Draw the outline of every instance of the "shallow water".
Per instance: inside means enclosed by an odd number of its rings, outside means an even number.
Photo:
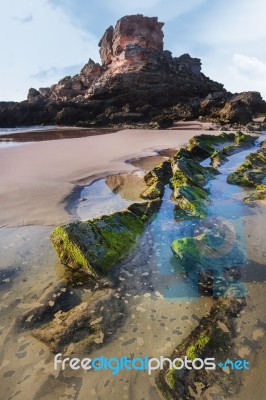
[[[29,330],[21,329],[19,325],[20,315],[34,309],[47,293],[53,298],[58,292],[66,288],[57,273],[55,254],[50,243],[49,236],[53,227],[37,227],[5,228],[0,229],[1,248],[0,271],[1,320],[0,333],[2,344],[1,357],[2,365],[0,375],[2,393],[5,399],[12,398],[19,400],[55,400],[60,398],[104,400],[109,397],[114,399],[151,400],[159,400],[158,395],[154,388],[154,379],[140,371],[122,371],[116,376],[111,375],[110,370],[99,373],[67,370],[59,373],[53,370],[53,357],[47,347],[32,337]],[[151,223],[136,248],[128,258],[122,262],[117,271],[118,277],[124,288],[120,298],[126,308],[124,321],[107,343],[90,354],[91,358],[103,355],[107,357],[138,356],[166,356],[171,353],[175,345],[185,338],[198,323],[199,319],[209,310],[212,304],[212,299],[199,294],[195,280],[189,278],[186,272],[177,266],[170,247],[173,239],[197,235],[203,225],[199,220],[175,221],[173,215],[175,204],[171,200],[171,190],[167,185],[160,211]],[[250,252],[244,219],[256,224],[260,215],[241,202],[244,192],[242,188],[226,184],[226,176],[240,164],[252,149],[232,156],[220,170],[221,174],[208,183],[211,200],[208,217],[218,216],[227,220],[236,231],[236,243],[244,248],[243,263],[247,266],[250,261]],[[79,218],[83,219],[124,208],[132,202],[111,190],[103,178],[84,188],[80,193],[80,199],[87,199],[78,203],[76,211]],[[84,288],[72,288],[71,292],[82,299],[88,289]],[[260,279],[265,281],[265,274],[260,270]],[[259,244],[260,251],[263,252],[263,245]],[[257,276],[252,273],[254,280]]]
[[[41,131],[51,129],[56,129],[56,126],[53,125],[49,126],[48,125],[46,126],[34,125],[36,126],[29,126],[25,127],[25,126],[13,128],[0,128],[0,136],[4,135],[17,133],[20,132],[26,132],[37,131]]]
[[[85,220],[106,214],[109,214],[113,212],[122,210],[129,206],[133,202],[123,199],[119,194],[116,194],[110,189],[106,183],[105,179],[99,179],[92,184],[83,188],[80,192],[80,199],[77,208],[76,212],[78,216],[81,220]]]
[[[56,140],[76,138],[81,138],[89,136],[94,136],[108,134],[118,130],[110,128],[83,128],[71,127],[49,126],[30,126],[28,127],[6,128],[0,128],[0,149],[11,147],[15,147],[36,142],[52,140]]]
[[[26,145],[33,143],[34,142],[18,142],[11,140],[1,140],[0,138],[0,149],[4,149],[12,147],[16,147]]]

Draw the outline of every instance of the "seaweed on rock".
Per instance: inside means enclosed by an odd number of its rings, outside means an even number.
[[[227,160],[223,152],[223,148],[229,143],[233,143],[231,151],[234,151],[239,148],[250,144],[254,141],[254,137],[239,132],[235,133],[223,133],[219,135],[210,135],[202,134],[191,139],[186,147],[178,150],[172,161],[172,178],[171,183],[174,193],[174,197],[177,203],[175,213],[176,218],[186,218],[193,217],[201,219],[207,217],[208,197],[208,191],[204,187],[210,179],[212,179],[219,173],[216,168],[222,163]],[[213,167],[201,167],[200,162],[210,157]],[[218,145],[221,149],[218,151]]]
[[[227,182],[231,184],[241,185],[241,186],[257,188],[262,182],[266,175],[266,149],[263,148],[255,153],[251,153],[246,157],[246,161],[239,166],[236,171],[228,175]],[[261,190],[258,187],[257,191]]]
[[[143,232],[145,228],[145,223],[159,210],[164,190],[164,184],[169,178],[170,165],[169,162],[164,162],[146,175],[145,179],[148,183],[148,187],[142,195],[142,197],[150,200],[142,203],[135,203],[131,205],[125,210],[96,218],[86,221],[79,221],[58,227],[51,233],[51,240],[58,256],[62,264],[72,271],[72,275],[83,281],[98,279],[108,273],[112,267],[120,261],[129,253],[136,243],[138,238]]]
[[[244,300],[236,297],[234,298],[226,298],[218,300],[214,305],[209,314],[201,319],[200,323],[184,341],[177,345],[170,357],[171,360],[180,359],[180,363],[187,357],[188,360],[193,361],[198,357],[203,358],[214,357],[221,362],[225,362],[228,357],[233,359],[234,355],[232,347],[235,334],[234,317],[236,317],[244,306]],[[204,368],[200,369],[173,368],[166,364],[164,368],[159,374],[156,380],[157,387],[162,393],[165,399],[172,400],[181,398],[191,400],[195,398],[194,393],[198,392],[197,387],[199,383],[201,387],[201,397],[207,389],[217,383],[220,387],[221,398],[227,397],[228,394],[236,391],[235,378],[235,373],[233,369],[229,375],[225,374],[223,369],[217,368],[213,370],[211,374]]]
[[[83,273],[89,277],[94,278],[98,278],[106,274],[114,264],[121,260],[128,253],[135,243],[136,239],[144,230],[144,223],[141,218],[129,211],[126,210],[86,221],[80,221],[57,227],[51,234],[51,239],[55,249],[62,263],[68,267]]]

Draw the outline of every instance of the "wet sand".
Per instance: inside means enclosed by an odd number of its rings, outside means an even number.
[[[92,136],[96,136],[113,133],[119,129],[106,128],[102,128],[88,129],[84,128],[58,127],[55,129],[54,127],[45,129],[24,131],[19,131],[12,133],[0,133],[0,143],[3,141],[13,141],[21,143],[26,142],[35,142],[51,140],[56,140],[78,138]]]
[[[58,277],[56,257],[49,240],[49,235],[53,227],[37,226],[20,227],[0,229],[1,250],[0,267],[1,323],[0,330],[1,344],[1,357],[0,380],[3,399],[29,400],[84,399],[103,400],[107,398],[141,400],[139,399],[160,400],[160,395],[154,387],[154,378],[137,371],[124,371],[114,377],[109,370],[101,373],[74,371],[57,372],[53,370],[53,356],[45,345],[32,337],[30,330],[21,329],[19,323],[21,314],[34,310],[48,292],[52,298],[67,287]],[[114,172],[133,171],[142,167],[146,171],[156,158],[155,150],[182,146],[190,137],[195,135],[195,131],[129,131],[124,131],[125,137],[119,132],[110,135],[32,144],[19,148],[0,150],[0,184],[1,222],[7,225],[21,225],[21,220],[25,223],[54,224],[58,221],[68,221],[71,217],[65,209],[65,198],[77,184],[87,184],[100,176],[110,175]],[[158,273],[158,261],[154,252],[154,232],[147,230],[135,252],[122,264],[119,277],[127,289],[121,296],[127,310],[123,324],[103,348],[95,349],[89,356],[94,357],[103,355],[107,357],[134,356],[158,356],[171,354],[174,346],[188,336],[203,315],[211,309],[212,298],[200,297],[194,302],[165,300],[162,294],[169,282]],[[248,306],[239,318],[237,328],[239,357],[245,357],[254,364],[251,374],[244,376],[244,386],[235,400],[249,398],[255,393],[259,397],[263,384],[256,376],[263,377],[264,369],[262,340],[265,336],[260,321],[265,321],[265,241],[265,210],[255,206],[253,213],[244,217],[245,230],[248,241],[248,258],[253,264],[242,277],[248,288]],[[108,178],[109,188],[116,189],[124,197],[133,196],[124,185],[124,175]],[[142,160],[137,167],[124,162],[142,155],[153,156],[146,162]],[[71,356],[80,356],[74,351]],[[77,289],[72,289],[73,297]],[[9,177],[2,177],[5,172]]]
[[[46,225],[55,225],[62,223],[69,222],[70,216],[65,209],[65,198],[72,192],[76,185],[86,181],[87,184],[98,178],[121,172],[133,171],[138,168],[124,161],[137,157],[155,155],[155,151],[168,148],[177,148],[185,144],[196,134],[202,132],[193,130],[133,130],[130,129],[109,134],[104,134],[82,138],[66,139],[33,143],[18,147],[0,149],[0,201],[1,207],[0,226],[17,226],[33,224]],[[212,130],[212,134],[220,134]]]

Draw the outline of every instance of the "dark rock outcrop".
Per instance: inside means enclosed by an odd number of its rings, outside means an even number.
[[[230,98],[223,108],[219,112],[220,117],[227,122],[234,123],[239,123],[246,124],[252,120],[252,116],[256,114],[256,113],[265,112],[265,104],[259,92],[243,92],[243,93],[237,94]]]
[[[176,120],[203,117],[220,119],[224,121],[245,123],[250,121],[253,115],[258,112],[266,112],[266,105],[259,93],[250,92],[233,95],[225,90],[222,84],[212,81],[201,72],[201,61],[186,54],[173,58],[171,52],[163,50],[163,23],[156,18],[145,17],[141,15],[133,15],[121,18],[113,29],[112,25],[107,29],[99,43],[102,66],[90,59],[78,74],[72,77],[67,76],[49,88],[29,89],[27,100],[20,103],[8,102],[0,102],[0,127],[8,126],[42,124],[61,124],[85,126],[131,125],[142,124],[155,128],[169,127]]]

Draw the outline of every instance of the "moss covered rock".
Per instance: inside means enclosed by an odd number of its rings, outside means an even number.
[[[244,141],[243,134],[237,136],[233,133],[223,133],[219,135],[209,135],[203,134],[192,138],[187,147],[178,150],[172,161],[172,175],[171,183],[174,193],[174,197],[177,203],[175,214],[177,218],[191,217],[201,218],[205,218],[207,214],[208,200],[208,192],[204,187],[209,180],[215,177],[219,173],[216,168],[223,162],[227,160],[222,151],[216,149],[218,145],[220,146],[232,141],[232,145],[235,149],[235,142],[240,140]],[[211,167],[202,167],[199,162],[210,157],[212,164],[215,168]]]
[[[238,145],[244,144],[248,144],[254,142],[254,137],[250,135],[244,133],[240,131],[237,131],[235,135],[235,143]]]
[[[184,185],[174,190],[174,196],[177,203],[175,209],[175,215],[177,218],[181,216],[182,217],[186,217],[205,218],[207,215],[207,207],[209,202],[208,197],[207,190],[203,189],[196,186],[188,185]]]
[[[155,212],[159,210],[164,191],[164,184],[168,182],[171,171],[171,165],[168,160],[153,169],[144,177],[149,187],[142,193],[141,197],[150,201],[130,205],[127,210],[81,222],[80,221],[57,227],[51,234],[51,240],[59,258],[64,265],[73,270],[73,274],[79,279],[96,279],[107,273],[113,266],[126,256],[134,245],[138,236],[144,231],[145,226],[145,222],[149,220]]]
[[[211,156],[216,146],[228,142],[235,142],[235,133],[229,133],[223,132],[219,135],[211,135],[203,134],[193,137],[189,142],[188,146],[186,148],[190,155],[190,158],[195,158],[199,160],[202,160],[206,158]]]
[[[141,195],[140,197],[147,200],[162,199],[164,192],[164,186],[168,183],[172,173],[171,166],[171,162],[167,160],[154,168],[145,175],[144,179],[148,187]]]
[[[200,258],[200,254],[198,246],[196,245],[195,238],[191,237],[187,237],[173,241],[172,246],[172,250],[174,253],[178,262],[182,268],[188,271],[195,269],[198,262],[199,262]]]
[[[196,361],[196,358],[203,358],[214,357],[218,361],[224,363],[228,358],[232,359],[236,356],[232,350],[235,334],[235,328],[233,319],[239,314],[244,305],[244,300],[237,298],[227,298],[216,301],[209,314],[202,318],[197,326],[185,340],[178,344],[169,358],[173,360],[179,359],[184,360]],[[220,387],[219,398],[227,398],[229,394],[235,393],[238,389],[237,380],[233,369],[228,375],[220,368],[216,368],[210,372],[204,368],[200,369],[183,368],[179,369],[169,366],[169,363],[165,363],[164,369],[159,374],[156,379],[156,383],[164,398],[168,400],[183,399],[195,399],[194,394],[198,393],[197,387],[201,386],[201,398],[204,398],[204,391],[212,386]]]
[[[145,175],[144,179],[147,184],[148,185],[152,185],[157,182],[159,181],[164,184],[167,184],[171,176],[172,171],[171,168],[171,162],[167,160],[167,161],[164,162],[155,167]]]
[[[190,140],[188,145],[184,148],[178,150],[174,158],[176,159],[184,157],[193,159],[199,161],[201,161],[211,156],[214,151],[218,150],[217,147],[226,155],[230,154],[236,150],[239,146],[244,147],[249,145],[254,142],[254,137],[250,135],[238,131],[237,133],[231,133],[223,132],[219,135],[212,135],[202,134],[194,137]],[[230,142],[233,144],[228,144]]]
[[[173,173],[172,184],[174,187],[178,187],[188,183],[188,182],[196,184],[197,186],[201,186],[207,183],[208,178],[209,174],[209,170],[204,168],[197,162],[191,159],[187,158],[181,158],[175,161],[172,165],[172,169]]]
[[[164,185],[160,181],[156,181],[155,183],[150,186],[141,194],[141,198],[146,199],[152,200],[154,199],[161,198],[163,197],[164,189]]]
[[[182,217],[191,216],[199,218],[203,218],[207,215],[208,195],[207,190],[202,187],[218,172],[213,167],[202,167],[198,162],[188,158],[182,157],[173,161],[172,166],[173,175],[171,183],[174,193],[174,197],[177,203],[175,213],[177,217]]]
[[[266,200],[266,186],[265,184],[261,184],[256,186],[256,190],[249,193],[249,195],[244,198],[244,201],[248,203],[252,203],[259,200],[264,201]]]
[[[263,148],[255,153],[251,153],[246,157],[246,161],[239,166],[236,171],[228,175],[227,182],[231,184],[235,184],[248,187],[252,187],[256,188],[262,182],[266,175],[266,149]]]
[[[171,247],[176,259],[176,269],[188,272],[196,272],[195,278],[199,272],[199,275],[196,279],[202,288],[211,290],[213,284],[209,280],[215,273],[215,279],[219,281],[219,287],[223,281],[223,288],[221,288],[221,293],[227,289],[228,283],[224,276],[225,269],[228,269],[230,276],[236,271],[245,263],[246,259],[245,253],[236,240],[235,235],[234,228],[231,223],[221,218],[215,217],[208,220],[205,227],[203,221],[202,228],[197,236],[190,236],[174,240]]]
[[[154,216],[155,213],[159,211],[162,200],[159,198],[157,198],[153,200],[140,203],[134,203],[130,205],[127,209],[127,210],[131,212],[137,216],[143,221],[145,222],[147,221]]]
[[[76,222],[57,227],[51,234],[51,240],[58,256],[62,263],[73,270],[77,270],[92,278],[97,278],[107,273],[111,268],[115,264],[123,258],[128,253],[135,243],[137,238],[144,230],[144,222],[139,216],[127,210],[82,222]]]
[[[215,168],[219,167],[221,165],[228,160],[225,155],[224,155],[222,151],[217,150],[213,152],[210,158],[211,158],[211,165]]]

